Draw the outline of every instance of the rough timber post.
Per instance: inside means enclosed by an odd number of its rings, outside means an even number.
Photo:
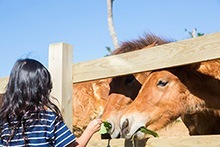
[[[71,131],[72,129],[72,65],[73,59],[72,61],[73,55],[73,48],[71,45],[63,43],[58,43],[54,44],[50,44],[49,49],[49,55],[48,60],[49,58],[48,67],[51,74],[53,84],[53,88],[51,94],[54,97],[59,101],[57,102],[59,103],[55,102],[60,109],[62,113],[65,122]]]

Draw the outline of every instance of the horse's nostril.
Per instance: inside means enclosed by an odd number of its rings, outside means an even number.
[[[122,127],[122,129],[124,129],[128,127],[129,123],[128,119],[127,119],[123,122]]]
[[[122,126],[121,130],[122,128],[122,136],[125,137],[129,132],[129,120],[127,119],[123,122]]]

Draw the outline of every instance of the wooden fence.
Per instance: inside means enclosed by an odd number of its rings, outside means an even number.
[[[72,64],[73,53],[72,52],[72,46],[68,44],[63,43],[51,44],[49,48],[49,69],[51,73],[54,87],[53,88],[52,95],[58,98],[59,102],[59,106],[62,111],[65,120],[70,129],[72,128],[72,84],[75,83],[98,79],[106,78],[135,73],[151,70],[160,69],[162,68],[179,66],[191,63],[216,59],[220,58],[220,33],[215,33],[192,39],[187,39],[185,40],[140,50],[117,55],[105,57],[90,61]],[[220,134],[215,136],[178,137],[170,138],[157,138],[149,139],[146,146],[194,146],[198,145],[203,146],[220,146]],[[7,82],[7,78],[0,78],[0,92],[4,92],[4,87]],[[114,146],[120,146],[124,143],[113,145]],[[110,142],[114,144],[114,140]],[[105,144],[103,146],[107,143],[104,141]]]

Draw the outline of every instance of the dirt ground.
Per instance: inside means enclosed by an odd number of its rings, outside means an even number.
[[[108,139],[101,139],[100,134],[96,132],[88,144],[87,146],[90,147],[124,147],[122,146],[131,147],[144,147],[146,143],[146,141],[140,142],[132,142],[126,141],[123,139],[111,139],[109,144]],[[189,136],[189,134],[188,130],[180,119],[178,119],[178,120],[171,124],[165,128],[157,132],[159,136],[160,137],[164,137],[181,136]],[[109,145],[111,146],[108,146]]]

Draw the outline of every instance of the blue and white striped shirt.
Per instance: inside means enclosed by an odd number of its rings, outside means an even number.
[[[11,129],[8,128],[8,123],[4,124],[4,127],[1,133],[1,135],[0,146],[19,147],[24,147],[25,145],[24,135],[27,139],[28,140],[26,144],[26,146],[31,146],[46,147],[51,146],[60,147],[64,147],[76,140],[75,136],[72,133],[68,128],[64,122],[60,120],[58,120],[57,115],[53,112],[49,111],[45,111],[40,113],[43,117],[36,123],[29,125],[31,126],[26,126],[25,132],[22,137],[22,128],[20,127],[11,140],[7,143],[8,138],[9,138],[11,133]],[[37,115],[35,114],[30,114],[33,115]],[[27,124],[29,120],[27,120]]]

